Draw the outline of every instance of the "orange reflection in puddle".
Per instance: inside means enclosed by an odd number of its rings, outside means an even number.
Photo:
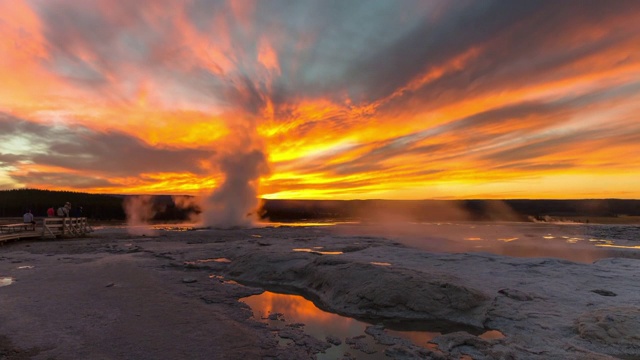
[[[227,284],[240,285],[239,283],[233,280],[226,280],[224,277],[224,276],[212,274],[211,274],[208,276],[210,279],[217,280],[222,283]]]
[[[386,329],[386,332],[392,335],[404,338],[409,340],[416,345],[434,350],[438,349],[436,344],[429,342],[436,337],[442,334],[441,332],[429,331],[399,331],[391,329]],[[497,330],[489,330],[481,334],[477,335],[480,338],[486,340],[492,340],[505,338],[505,335],[501,332]]]
[[[621,245],[603,244],[597,244],[594,246],[600,247],[613,248],[632,249],[640,249],[640,246],[629,246]]]
[[[372,337],[363,333],[369,324],[354,319],[323,311],[315,306],[312,302],[299,295],[280,294],[266,291],[261,294],[239,299],[250,306],[253,311],[253,316],[256,320],[267,323],[276,328],[283,328],[290,324],[305,324],[302,328],[305,333],[322,341],[326,341],[327,336],[340,339],[342,344],[332,346],[323,353],[317,354],[317,360],[342,358],[345,352],[351,353],[357,359],[378,359],[383,355],[385,346],[375,343]],[[351,349],[345,341],[347,337],[351,337],[366,335],[364,339],[370,347],[377,351],[373,354],[367,354],[358,350]]]
[[[370,264],[380,266],[390,266],[393,264],[386,262],[377,262],[373,261],[375,262],[370,262]]]
[[[203,259],[192,261],[186,261],[183,263],[190,265],[194,265],[199,264],[212,262],[223,263],[230,263],[231,261],[230,259],[224,258],[211,258],[207,259]]]
[[[265,222],[263,223],[259,223],[260,226],[267,227],[313,227],[334,226],[340,224],[348,224],[352,222]]]
[[[198,229],[194,226],[187,225],[185,226],[181,226],[161,225],[157,225],[152,227],[152,229],[159,230],[175,232],[179,232],[194,231]]]
[[[497,330],[490,330],[478,336],[482,339],[487,340],[492,340],[501,339],[505,338],[505,335],[501,332]]]
[[[310,301],[301,296],[297,295],[281,294],[265,291],[264,293],[240,299],[242,301],[248,304],[254,311],[254,317],[261,319],[267,318],[270,314],[279,313],[284,313],[287,320],[305,323],[323,324],[327,324],[334,321],[338,321],[343,325],[347,325],[353,320],[338,315],[323,311],[318,308]]]
[[[611,245],[612,246],[616,244],[613,241],[605,239],[600,239],[590,238],[588,242],[595,243],[595,246],[607,246]]]
[[[465,223],[400,223],[396,226],[383,226],[375,224],[363,224],[359,226],[348,226],[336,227],[335,232],[340,235],[375,236],[383,236],[399,243],[431,252],[447,252],[458,253],[479,251],[514,257],[535,258],[559,258],[576,262],[589,263],[599,259],[611,257],[626,257],[637,258],[637,250],[640,228],[633,225],[606,225],[535,223],[495,223],[488,222],[475,224]],[[599,244],[620,246],[621,247],[599,246]]]
[[[329,336],[340,339],[342,344],[333,346],[324,353],[317,354],[317,359],[333,359],[342,358],[345,352],[351,353],[355,359],[379,359],[384,358],[385,345],[378,344],[371,336],[365,334],[365,330],[370,324],[354,319],[323,311],[315,306],[312,302],[299,295],[280,294],[267,291],[261,294],[239,299],[250,306],[253,312],[253,318],[259,321],[268,323],[273,327],[280,329],[285,327],[289,324],[303,324],[302,329],[309,335],[323,341]],[[434,331],[397,330],[387,328],[385,331],[392,336],[408,340],[418,346],[435,350],[438,346],[428,342],[443,333]],[[345,341],[347,337],[353,337],[365,335],[364,339],[371,348],[375,349],[377,353],[369,354],[350,348]],[[496,330],[489,330],[478,336],[486,340],[504,338],[503,334]]]
[[[292,251],[297,252],[304,252],[317,254],[322,255],[339,255],[344,253],[340,251],[323,251],[317,250],[315,249],[320,249],[323,247],[314,247],[313,249],[307,248],[296,248],[292,249]]]

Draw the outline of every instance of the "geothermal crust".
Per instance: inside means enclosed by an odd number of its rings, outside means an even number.
[[[0,288],[0,359],[33,359],[157,359],[192,358],[300,359],[313,358],[330,345],[304,334],[303,327],[279,331],[251,319],[251,310],[237,299],[269,289],[302,294],[326,310],[379,323],[366,331],[381,344],[387,345],[386,356],[398,359],[458,359],[465,354],[475,359],[604,359],[640,357],[640,260],[613,257],[588,264],[546,258],[515,258],[483,253],[428,253],[387,239],[368,236],[338,236],[329,228],[274,227],[241,230],[158,231],[155,236],[128,236],[124,229],[107,228],[96,231],[87,239],[23,242],[0,247],[0,277],[12,277],[16,282]],[[455,331],[433,339],[438,348],[417,345],[385,333],[384,320],[437,321],[449,323]],[[490,340],[476,336],[489,328],[501,331],[506,337]],[[280,338],[295,339],[284,343]]]

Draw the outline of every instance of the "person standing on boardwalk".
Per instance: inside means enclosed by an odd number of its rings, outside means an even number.
[[[66,202],[64,206],[57,209],[57,216],[62,217],[69,217],[71,207],[71,203],[70,202]]]
[[[48,217],[52,217],[55,216],[55,210],[53,206],[47,209],[47,215]]]
[[[27,211],[23,216],[23,220],[24,224],[30,224],[32,225],[34,230],[35,230],[35,225],[36,223],[33,215],[31,212],[31,210],[27,210]]]
[[[81,206],[77,206],[73,208],[73,211],[71,211],[71,216],[74,217],[83,217],[83,207]]]

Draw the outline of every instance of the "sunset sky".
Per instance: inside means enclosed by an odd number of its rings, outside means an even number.
[[[31,188],[126,194],[202,194],[219,187],[225,179],[250,182],[262,197],[274,199],[589,198],[640,198],[640,1],[479,1],[376,0],[262,1],[0,0],[0,189]]]

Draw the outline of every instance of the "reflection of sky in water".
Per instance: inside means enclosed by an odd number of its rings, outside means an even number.
[[[11,285],[13,283],[14,279],[10,277],[0,277],[0,287]]]
[[[168,225],[156,225],[151,227],[153,228],[151,229],[166,231],[178,232],[193,231],[198,230],[195,227],[187,225],[174,226]]]
[[[208,277],[211,279],[217,280],[221,283],[228,284],[240,285],[239,283],[233,280],[226,280],[224,276],[215,274],[210,274]]]
[[[306,227],[329,226],[335,226],[335,225],[344,223],[346,222],[335,222],[331,221],[321,222],[306,222],[301,221],[297,222],[265,222],[256,224],[260,227]]]
[[[186,264],[193,265],[208,263],[212,262],[221,263],[230,263],[231,261],[230,259],[224,258],[211,258],[207,259],[202,259],[191,261],[187,261],[183,262]]]
[[[325,352],[318,354],[318,359],[341,359],[345,352],[349,352],[358,359],[389,359],[384,354],[385,346],[375,343],[374,339],[368,335],[364,338],[367,345],[377,351],[373,354],[368,354],[352,348],[345,342],[345,338],[365,335],[364,331],[369,324],[354,319],[323,311],[315,306],[312,302],[299,295],[280,294],[267,291],[261,294],[240,299],[251,307],[256,320],[265,322],[276,328],[283,328],[290,324],[302,323],[304,332],[324,342],[327,336],[337,337],[342,341],[342,345],[334,345]],[[389,329],[385,330],[389,335],[406,339],[420,346],[427,348],[429,341],[440,334],[440,332],[422,331],[403,331]],[[493,330],[479,335],[481,338],[492,339],[504,337],[500,332]],[[285,321],[281,321],[279,316],[269,321],[270,314],[282,314]]]
[[[562,223],[477,222],[473,223],[385,223],[336,227],[336,231],[342,234],[379,236],[395,240],[404,244],[429,251],[442,252],[485,252],[518,257],[549,257],[589,263],[605,257],[640,257],[640,226],[636,225]]]
[[[369,355],[359,351],[351,349],[345,342],[345,338],[363,335],[365,329],[369,324],[335,314],[323,311],[318,308],[311,302],[300,296],[265,292],[261,294],[240,299],[252,308],[256,320],[267,322],[274,327],[283,328],[286,324],[299,323],[306,324],[303,328],[306,333],[324,342],[327,336],[337,337],[342,341],[342,345],[334,345],[323,354],[318,354],[318,359],[332,359],[341,358],[346,351],[358,355],[358,359],[388,359],[383,355],[384,347],[380,345],[374,345],[378,353]],[[275,313],[284,313],[285,322],[278,320],[267,320],[268,316]],[[367,339],[373,346],[374,340],[367,335]]]
[[[595,246],[602,247],[610,248],[629,249],[635,249],[640,250],[640,245],[628,246],[621,245],[605,244],[598,244]]]
[[[393,264],[386,262],[379,262],[374,261],[370,262],[370,264],[378,266],[390,266]]]
[[[385,346],[376,344],[371,336],[366,335],[365,342],[377,352],[373,354],[367,354],[356,349],[352,349],[345,342],[345,338],[365,335],[364,331],[369,324],[360,321],[321,310],[312,303],[301,296],[265,292],[261,294],[240,299],[252,308],[256,320],[270,323],[274,327],[282,328],[291,323],[301,323],[306,324],[303,328],[304,332],[324,342],[327,336],[337,337],[342,341],[342,345],[334,345],[323,353],[318,354],[318,359],[339,359],[348,351],[358,359],[389,359],[384,354]],[[411,340],[417,338],[417,332],[400,332],[396,331],[393,335],[404,337]],[[268,315],[275,313],[284,313],[285,322],[278,320],[267,320]],[[430,339],[439,334],[422,332],[423,340],[426,336]],[[426,348],[426,339],[422,343]]]
[[[309,248],[296,248],[292,249],[292,251],[297,252],[304,252],[313,253],[321,255],[339,255],[344,253],[341,251],[326,251],[322,250],[322,247],[314,247],[313,249]]]

